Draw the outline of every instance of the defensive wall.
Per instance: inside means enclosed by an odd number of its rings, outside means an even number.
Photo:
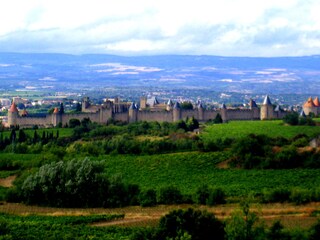
[[[57,108],[54,109],[54,112],[43,117],[33,117],[25,114],[21,115],[14,102],[8,112],[8,125],[11,126],[19,125],[21,127],[31,127],[35,125],[42,127],[49,127],[56,126],[60,124],[64,125],[68,124],[71,119],[76,119],[81,120],[88,118],[93,122],[104,124],[110,120],[126,122],[148,121],[169,122],[175,122],[184,119],[193,117],[199,121],[203,122],[215,119],[218,114],[220,114],[224,122],[235,120],[254,120],[277,119],[281,119],[291,111],[283,111],[278,105],[275,109],[267,95],[264,101],[259,107],[253,100],[250,101],[248,109],[239,109],[227,108],[224,104],[218,109],[206,109],[200,104],[193,109],[188,110],[181,108],[178,102],[173,105],[171,101],[162,109],[156,106],[156,110],[147,108],[144,97],[142,103],[145,108],[137,107],[133,102],[132,104],[117,101],[113,102],[108,101],[100,105],[91,105],[88,98],[85,98],[82,104],[82,111],[79,113],[65,113]],[[311,110],[319,111],[319,107],[317,108],[311,104]]]

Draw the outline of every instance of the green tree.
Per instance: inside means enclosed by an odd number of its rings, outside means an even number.
[[[185,210],[180,209],[172,211],[160,219],[158,230],[158,239],[190,239],[190,235],[192,240],[224,239],[224,226],[222,222],[215,218],[213,214],[205,211],[195,210],[191,208]]]
[[[265,237],[264,227],[262,225],[258,226],[256,226],[259,220],[258,216],[254,213],[250,212],[250,208],[249,204],[246,200],[245,202],[241,203],[241,211],[236,211],[232,213],[231,217],[226,223],[225,230],[226,234],[226,238],[229,240],[255,240],[264,239]]]

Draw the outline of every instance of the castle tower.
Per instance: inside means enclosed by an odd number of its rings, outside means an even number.
[[[138,110],[135,104],[134,103],[133,101],[129,109],[129,123],[137,122],[138,118],[137,120],[138,114]]]
[[[177,122],[177,121],[181,120],[181,111],[180,104],[177,102],[176,102],[173,107],[173,122]]]
[[[146,109],[147,105],[147,97],[143,96],[144,97],[140,97],[140,109]]]
[[[9,110],[8,111],[8,125],[10,126],[14,126],[18,125],[19,112],[15,103],[13,102]]]
[[[62,122],[62,118],[60,112],[59,113],[59,108],[55,107],[52,115],[52,123],[54,127],[58,126],[60,122],[61,123]]]
[[[266,95],[266,96],[262,105],[261,104],[260,119],[262,120],[266,120],[275,118],[274,117],[274,113],[273,106],[268,95]]]
[[[249,107],[251,111],[252,109],[252,119],[259,119],[260,117],[260,111],[256,103],[253,99],[250,99],[249,103]]]
[[[201,101],[198,106],[198,119],[199,121],[203,121],[204,119],[204,109],[201,103]]]
[[[227,114],[227,109],[225,104],[223,104],[225,103],[221,104],[220,110],[220,114],[223,121],[223,122],[227,122],[228,121]]]
[[[89,101],[89,97],[84,97],[82,101],[82,112],[86,112],[86,110],[90,105]]]
[[[169,111],[171,110],[174,104],[173,103],[171,99],[169,99],[166,105],[166,110]]]
[[[317,110],[316,115],[319,115],[320,113],[320,102],[318,97],[316,97],[313,102],[314,102],[314,104]]]
[[[318,108],[315,104],[312,98],[313,97],[309,97],[307,101],[308,102],[305,102],[303,106],[303,110],[306,115],[310,115],[308,114],[312,113],[316,115],[318,114]]]

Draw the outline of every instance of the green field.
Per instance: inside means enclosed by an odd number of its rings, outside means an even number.
[[[216,124],[207,126],[201,136],[204,138],[211,139],[235,138],[239,138],[250,134],[254,134],[258,135],[261,134],[266,135],[270,137],[279,137],[290,138],[294,137],[299,134],[305,134],[308,136],[312,137],[320,135],[320,126],[294,126],[284,125],[282,120],[275,120],[271,121],[231,121],[225,124]]]
[[[100,159],[105,159],[107,171],[109,175],[116,175],[120,176],[127,182],[139,184],[142,189],[147,189],[151,188],[158,189],[169,185],[173,185],[179,188],[184,194],[193,194],[201,184],[207,184],[214,187],[221,187],[230,196],[239,196],[246,195],[251,192],[257,193],[261,193],[264,188],[270,189],[281,186],[289,189],[299,187],[309,189],[320,187],[320,170],[316,169],[269,170],[218,169],[216,164],[228,158],[228,154],[219,152],[214,153],[210,153],[188,152],[190,153],[184,153],[166,154],[150,156],[110,156],[100,157]]]

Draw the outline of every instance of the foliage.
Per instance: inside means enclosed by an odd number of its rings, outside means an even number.
[[[88,158],[81,161],[73,160],[66,162],[61,161],[56,163],[47,164],[41,167],[39,171],[27,177],[21,186],[21,196],[22,200],[29,204],[42,204],[51,206],[66,207],[97,207],[108,206],[113,207],[127,205],[131,204],[132,199],[139,194],[139,188],[131,186],[127,186],[118,179],[114,179],[110,181],[104,173],[104,165],[100,162],[90,161]]]
[[[257,225],[259,221],[259,219],[256,213],[250,211],[250,207],[248,202],[246,201],[241,204],[241,211],[236,211],[234,212],[229,220],[227,220],[226,227],[225,226],[226,238],[229,240],[253,240],[264,239],[265,237],[264,226],[262,225]]]
[[[177,239],[182,239],[176,237],[187,237],[189,234],[193,240],[201,240],[212,239],[213,236],[215,240],[216,239],[224,239],[223,223],[216,219],[214,215],[205,211],[195,210],[191,208],[185,210],[175,210],[169,213],[160,219],[158,230],[158,239],[164,239],[168,238]]]
[[[177,187],[172,186],[168,186],[160,189],[158,202],[162,204],[178,204],[182,203],[183,199],[183,197],[180,191]]]
[[[6,234],[1,236],[1,239],[88,239],[92,238],[97,239],[112,239],[116,240],[127,239],[131,235],[133,231],[129,229],[117,228],[102,228],[92,227],[86,224],[104,221],[109,221],[123,218],[123,215],[99,215],[77,216],[34,216],[36,215],[23,216],[4,214],[0,214],[0,231],[5,230],[0,233]]]
[[[140,193],[139,198],[140,205],[143,207],[148,207],[153,206],[157,204],[157,194],[155,190],[154,189],[151,189],[144,191]]]

